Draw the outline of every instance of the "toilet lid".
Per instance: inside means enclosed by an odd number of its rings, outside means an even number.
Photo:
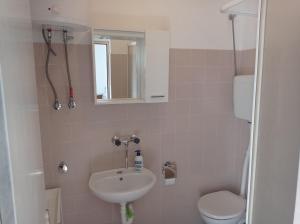
[[[208,194],[201,197],[198,203],[198,208],[200,212],[204,215],[213,219],[229,219],[237,217],[241,215],[245,211],[245,207],[246,203],[245,199],[240,196],[239,196],[228,191],[221,191],[209,194]]]

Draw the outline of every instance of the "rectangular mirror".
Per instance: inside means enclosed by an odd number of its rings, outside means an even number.
[[[100,30],[98,29],[93,31],[93,51],[94,73],[94,84],[95,100],[96,104],[107,103],[113,103],[122,102],[126,103],[135,102],[142,100],[142,85],[144,77],[144,64],[145,58],[144,54],[145,42],[145,34],[142,32],[134,32],[120,31]]]

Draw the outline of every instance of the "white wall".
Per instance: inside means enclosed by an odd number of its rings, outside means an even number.
[[[257,23],[258,21],[257,17],[242,16],[238,16],[236,21],[237,27],[236,36],[237,48],[241,50],[250,49],[254,49],[256,46],[257,26]]]
[[[300,55],[300,30],[298,25],[300,20],[299,8],[300,4],[299,0],[287,0],[284,5],[281,0],[270,0],[267,5],[265,39],[263,63],[259,123],[257,136],[258,140],[256,149],[257,153],[256,168],[254,175],[255,180],[254,185],[252,224],[289,224],[293,222],[297,183],[300,141],[300,103],[299,99],[300,87],[300,65],[299,61]]]
[[[89,22],[89,0],[33,0],[29,0],[31,5],[32,18],[34,22],[38,22],[49,20],[57,19],[58,21],[62,21],[66,23],[75,23],[83,25],[87,25]]]
[[[218,49],[232,49],[232,37],[231,24],[226,15],[220,13],[220,7],[229,0],[163,0],[154,0],[150,1],[146,0],[128,0],[130,1],[114,0],[107,1],[101,0],[91,0],[92,17],[91,21],[94,27],[118,27],[122,26],[130,28],[145,29],[171,29],[171,47],[176,48]],[[248,48],[254,48],[253,41],[257,35],[253,32],[252,24],[248,23],[249,30],[242,28],[243,32],[250,32],[243,36],[246,43],[250,43],[253,45],[244,45]]]
[[[11,157],[13,188],[17,220],[17,224],[39,224],[44,223],[44,183],[40,133],[39,126],[39,115],[37,101],[37,96],[34,65],[31,26],[30,9],[28,0],[0,0],[0,28],[1,32],[0,39],[0,62],[3,80],[4,89],[5,107],[7,118],[7,125],[9,150]]]
[[[208,49],[232,49],[232,36],[231,23],[228,19],[228,15],[219,13],[221,6],[230,0],[151,0],[130,0],[126,1],[122,0],[78,0],[74,1],[68,0],[53,0],[54,3],[61,3],[60,10],[63,16],[71,18],[72,22],[82,21],[95,28],[118,29],[123,29],[143,31],[147,29],[157,29],[161,30],[170,29],[171,33],[171,48],[177,48]],[[237,26],[237,36],[242,39],[238,41],[238,49],[244,49],[255,48],[256,28],[256,19],[239,19]],[[31,0],[32,6],[33,17],[44,18],[40,16],[41,10],[47,8],[51,1]],[[79,35],[76,41],[81,42],[85,42],[91,39]],[[40,31],[36,36],[35,41],[42,41]],[[250,1],[257,2],[257,0],[247,0]],[[45,13],[45,18],[49,16]],[[43,4],[47,5],[44,8]]]

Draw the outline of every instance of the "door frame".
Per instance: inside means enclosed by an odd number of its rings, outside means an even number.
[[[4,82],[2,74],[1,65],[0,63],[0,96],[2,103],[2,109],[0,105],[0,113],[2,113],[3,118],[3,122],[4,128],[3,126],[4,131],[4,135],[6,147],[6,151],[8,163],[9,174],[10,184],[10,188],[11,192],[9,192],[12,202],[11,202],[13,213],[13,220],[6,220],[3,218],[4,216],[2,212],[3,210],[0,206],[0,224],[5,224],[5,221],[8,221],[12,223],[12,224],[17,223],[15,200],[15,199],[14,191],[13,174],[11,163],[11,158],[8,134],[7,122],[6,117],[6,105],[5,101]]]
[[[256,168],[257,152],[257,148],[259,132],[260,106],[261,100],[261,93],[263,70],[264,47],[265,37],[265,27],[267,7],[268,0],[259,0],[258,15],[258,19],[256,49],[255,76],[254,87],[254,96],[253,103],[252,120],[250,142],[250,161],[249,165],[248,194],[247,207],[246,224],[255,224],[252,219],[253,213],[253,206],[255,190],[255,178]]]

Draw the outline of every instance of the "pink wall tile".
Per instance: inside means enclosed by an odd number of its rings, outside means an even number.
[[[136,214],[135,224],[157,224],[170,223],[177,224],[184,223],[197,224],[202,223],[196,205],[198,198],[205,193],[220,189],[228,189],[236,192],[239,188],[243,158],[249,140],[249,132],[247,123],[234,118],[232,107],[233,56],[232,51],[170,49],[170,103],[158,104],[116,105],[95,106],[93,100],[93,81],[91,57],[91,45],[70,45],[70,60],[73,83],[78,107],[72,112],[66,107],[67,101],[67,83],[63,57],[63,49],[61,45],[53,46],[59,55],[51,60],[51,73],[64,107],[60,112],[52,111],[53,96],[44,75],[44,69],[45,49],[43,44],[35,44],[35,53],[43,151],[46,185],[50,187],[61,186],[63,194],[63,207],[65,224],[120,224],[119,206],[106,203],[93,196],[88,189],[88,180],[91,172],[99,171],[124,166],[124,152],[111,145],[111,137],[115,135],[122,135],[136,133],[141,137],[141,147],[144,154],[145,166],[150,169],[157,175],[158,181],[153,190],[142,199],[134,203]],[[164,187],[161,180],[161,164],[168,160],[176,161],[178,165],[178,178],[175,186]],[[253,70],[254,64],[254,51],[239,52],[239,71]],[[66,161],[71,169],[68,175],[61,175],[57,173],[57,165],[62,160]],[[132,146],[130,153],[130,163],[132,166],[134,155]]]
[[[245,75],[254,74],[255,66],[255,58],[256,50],[252,49],[249,50],[241,51],[238,53],[238,61],[237,59],[238,65],[238,73],[242,75]]]

